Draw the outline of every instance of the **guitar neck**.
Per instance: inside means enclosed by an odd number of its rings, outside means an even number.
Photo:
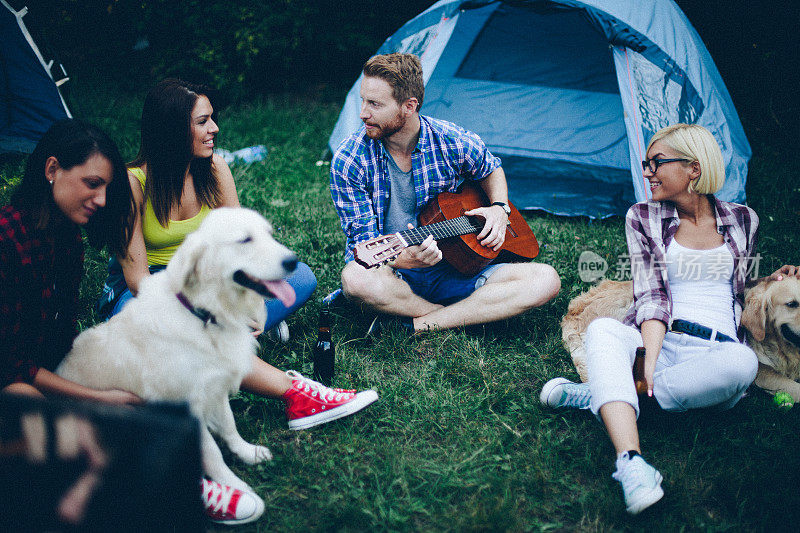
[[[398,232],[401,239],[405,242],[407,246],[417,245],[423,242],[429,235],[433,235],[435,240],[439,240],[451,237],[480,232],[483,227],[483,223],[476,217],[470,217],[462,216],[452,219]]]

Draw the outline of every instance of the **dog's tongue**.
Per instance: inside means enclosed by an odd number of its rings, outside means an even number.
[[[283,303],[286,308],[290,307],[295,303],[296,295],[292,287],[284,280],[279,280],[275,281],[263,281],[268,290]]]

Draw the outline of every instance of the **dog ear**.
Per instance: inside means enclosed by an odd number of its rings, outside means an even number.
[[[745,305],[741,317],[741,325],[745,327],[757,341],[763,341],[765,337],[766,315],[767,298],[766,291],[769,282],[764,282],[757,285],[748,291],[745,297]]]
[[[193,234],[189,234],[180,246],[173,257],[168,264],[167,269],[171,274],[173,289],[180,291],[191,287],[197,282],[200,260],[205,252],[208,244]]]

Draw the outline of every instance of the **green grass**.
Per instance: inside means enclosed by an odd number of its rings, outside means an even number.
[[[553,265],[562,276],[563,290],[551,303],[516,318],[466,331],[432,332],[412,338],[390,331],[375,342],[363,338],[371,317],[345,307],[336,310],[333,330],[337,359],[336,386],[357,388],[374,387],[381,399],[362,413],[309,431],[288,431],[280,402],[241,393],[232,401],[244,439],[269,446],[276,458],[269,464],[250,467],[226,458],[265,500],[267,509],[261,521],[236,531],[495,530],[522,531],[691,530],[717,531],[790,529],[800,516],[795,482],[800,468],[797,451],[800,411],[778,412],[768,396],[755,389],[733,410],[669,414],[646,408],[640,423],[644,453],[665,477],[665,500],[639,518],[626,516],[618,484],[611,479],[614,453],[600,423],[585,412],[554,412],[540,407],[537,395],[546,380],[559,375],[578,378],[560,341],[560,320],[570,299],[589,287],[577,277],[577,258],[582,250],[594,250],[613,265],[625,248],[621,219],[596,222],[529,213],[527,218],[542,245],[539,260]],[[340,105],[284,95],[222,110],[220,145],[231,150],[258,143],[269,146],[266,162],[233,169],[242,203],[263,213],[277,227],[277,236],[309,264],[320,280],[315,298],[289,320],[293,339],[285,346],[262,341],[260,356],[277,367],[309,373],[320,298],[338,286],[344,240],[328,192],[328,166],[317,166]],[[761,271],[766,274],[784,263],[800,263],[797,228],[800,187],[791,180],[799,158],[783,148],[755,142],[748,186],[749,202],[761,216]],[[127,159],[135,154],[141,95],[117,94],[89,85],[75,88],[74,114],[103,125],[118,140]],[[84,326],[95,320],[89,309],[102,283],[105,256],[90,252],[87,261],[88,274],[82,295]],[[0,167],[0,178],[12,182],[22,169],[18,164]]]

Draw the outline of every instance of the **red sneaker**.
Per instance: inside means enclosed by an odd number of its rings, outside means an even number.
[[[211,521],[222,524],[235,525],[248,523],[257,520],[264,512],[264,502],[257,495],[227,486],[204,478],[202,482],[202,498],[206,515]]]
[[[293,430],[305,429],[341,418],[356,413],[378,399],[378,394],[373,390],[358,392],[354,390],[332,389],[305,377],[295,371],[290,370],[286,372],[292,379],[292,386],[283,396],[286,403],[286,412],[289,428]]]

